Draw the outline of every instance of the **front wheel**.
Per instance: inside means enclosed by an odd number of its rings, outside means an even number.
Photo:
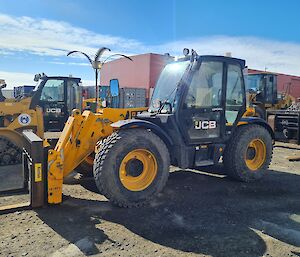
[[[261,126],[257,125],[244,125],[237,128],[237,130],[226,147],[224,155],[224,163],[226,171],[229,176],[233,178],[244,182],[248,182],[260,179],[264,174],[268,168],[271,161],[272,155],[272,148],[273,148],[271,136],[267,129]]]
[[[160,192],[166,184],[169,172],[170,160],[168,149],[163,141],[155,134],[150,131],[143,129],[129,129],[115,132],[103,141],[96,154],[94,162],[94,177],[99,191],[115,204],[124,207],[136,207],[146,203]]]

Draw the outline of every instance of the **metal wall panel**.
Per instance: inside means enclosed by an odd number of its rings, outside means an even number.
[[[142,88],[121,88],[120,91],[120,107],[123,108],[146,107],[146,89]]]

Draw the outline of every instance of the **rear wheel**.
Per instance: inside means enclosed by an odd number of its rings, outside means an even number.
[[[94,176],[98,190],[110,200],[116,204],[123,207],[136,207],[144,204],[160,192],[166,184],[169,172],[170,161],[168,149],[163,141],[156,134],[144,129],[128,129],[130,130],[119,131],[115,132],[101,143],[96,154],[94,162]]]
[[[272,153],[272,139],[270,133],[264,127],[257,125],[246,125],[238,128],[230,143],[226,147],[224,155],[224,164],[228,175],[235,179],[242,181],[247,182],[253,181],[261,178],[267,170],[269,165],[271,161]]]

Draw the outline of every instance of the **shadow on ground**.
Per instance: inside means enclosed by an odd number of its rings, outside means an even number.
[[[75,242],[87,236],[99,244],[110,238],[101,230],[94,226],[104,220],[123,225],[132,232],[146,239],[161,245],[187,252],[206,254],[214,256],[262,256],[266,250],[266,245],[264,241],[255,231],[259,230],[291,245],[300,246],[300,221],[297,217],[300,212],[300,175],[272,171],[261,181],[249,184],[232,181],[224,177],[211,176],[189,171],[179,170],[171,173],[166,187],[162,193],[146,207],[135,209],[124,209],[112,206],[109,202],[101,202],[92,200],[67,197],[62,205],[44,209],[38,211],[39,217],[64,238],[71,242]],[[97,190],[91,179],[84,186],[93,191]],[[94,247],[90,254],[96,254],[98,248]]]
[[[285,145],[279,144],[275,145],[274,144],[274,148],[278,148],[287,149],[300,151],[300,146],[296,145],[288,144]]]

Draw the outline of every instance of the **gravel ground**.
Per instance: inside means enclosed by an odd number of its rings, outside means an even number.
[[[64,188],[64,200],[61,205],[46,207],[41,209],[21,211],[0,215],[0,256],[87,256],[91,255],[102,256],[250,256],[300,256],[300,162],[288,162],[285,157],[300,153],[300,147],[287,144],[277,144],[274,150],[274,155],[269,174],[260,181],[249,184],[232,181],[222,174],[222,167],[217,167],[210,171],[214,173],[210,175],[204,171],[196,171],[192,170],[184,171],[172,168],[168,183],[164,191],[147,207],[136,209],[123,209],[113,206],[102,196],[98,194],[92,179],[69,178]],[[1,197],[0,203],[8,200]]]

